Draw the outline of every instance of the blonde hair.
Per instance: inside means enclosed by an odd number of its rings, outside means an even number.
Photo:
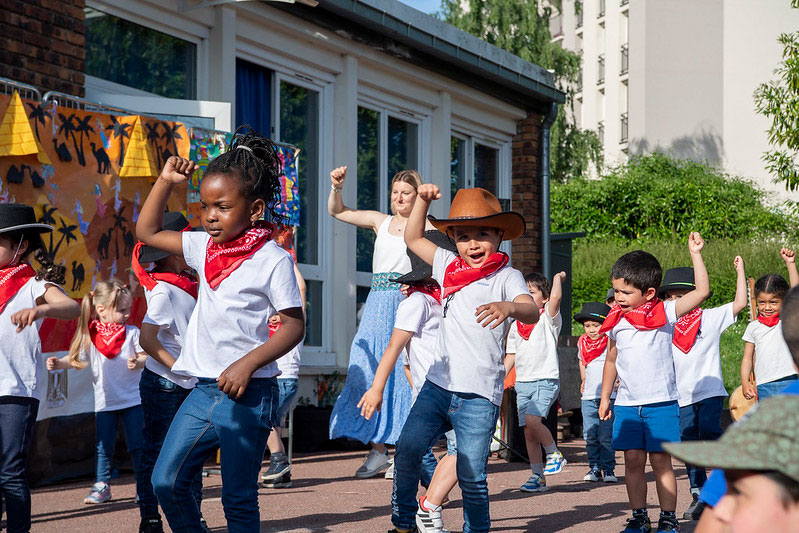
[[[423,183],[420,175],[416,170],[406,169],[398,172],[394,175],[391,182],[392,188],[394,184],[401,181],[411,186],[416,191]],[[396,208],[393,202],[391,204],[391,210],[392,214],[396,214]]]
[[[81,311],[78,321],[78,327],[72,339],[68,356],[70,365],[76,369],[83,369],[88,365],[81,357],[82,353],[90,347],[91,341],[89,330],[89,324],[96,306],[101,305],[110,309],[115,309],[121,298],[130,297],[130,291],[119,280],[113,279],[106,281],[99,282],[92,291],[83,297],[81,304]]]

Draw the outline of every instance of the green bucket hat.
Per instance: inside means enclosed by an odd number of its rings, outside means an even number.
[[[664,443],[663,448],[673,456],[687,463],[699,466],[733,470],[777,471],[798,482],[799,476],[799,396],[785,395],[766,399],[752,407],[742,419],[730,426],[720,439],[713,441],[705,441],[674,443]]]

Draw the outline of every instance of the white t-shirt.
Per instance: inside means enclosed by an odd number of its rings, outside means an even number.
[[[157,336],[160,343],[169,354],[178,359],[182,349],[189,320],[196,302],[192,296],[182,289],[167,282],[159,281],[152,291],[144,289],[147,303],[147,311],[142,323],[160,326]],[[180,386],[187,389],[193,388],[196,382],[195,378],[178,375],[152,357],[148,357],[144,367],[156,374],[167,379]]]
[[[276,360],[280,374],[279,375],[281,379],[285,379],[298,378],[301,361],[301,352],[304,345],[304,340],[303,340],[289,352]]]
[[[419,292],[415,292],[399,303],[396,313],[394,328],[414,333],[406,346],[406,355],[404,359],[410,368],[413,383],[412,396],[414,401],[426,379],[429,369],[435,359],[435,353],[441,316],[441,306],[432,296]]]
[[[592,360],[585,368],[585,381],[581,400],[594,400],[601,399],[601,395],[603,375],[607,352],[607,347],[601,355]],[[611,399],[617,398],[615,389],[611,394]],[[578,361],[581,361],[579,346],[578,347]]]
[[[557,350],[558,338],[562,325],[562,318],[559,311],[554,318],[548,314],[549,304],[547,303],[527,341],[518,332],[516,324],[512,324],[508,335],[507,348],[508,353],[515,353],[515,361],[516,381],[525,382],[546,379],[559,379],[559,366]]]
[[[708,398],[720,396],[727,396],[722,375],[719,344],[721,333],[736,321],[732,311],[733,303],[731,302],[720,307],[702,310],[700,329],[693,347],[687,354],[672,344],[672,350],[676,375],[680,408]]]
[[[679,396],[677,389],[672,352],[673,325],[676,321],[675,301],[665,301],[664,305],[667,322],[664,326],[654,330],[637,330],[624,318],[611,330],[607,333],[609,338],[616,341],[617,351],[616,367],[620,382],[615,405],[626,406],[637,406],[667,401],[678,400]]]
[[[518,270],[505,266],[492,274],[468,285],[444,300],[437,344],[435,361],[428,371],[427,379],[448,391],[477,394],[489,400],[499,407],[501,403],[505,373],[503,362],[505,351],[505,339],[512,320],[507,319],[495,329],[485,328],[476,320],[475,312],[478,306],[499,301],[512,301],[520,295],[529,295],[523,276]],[[433,265],[433,277],[442,287],[446,267],[458,257],[455,253],[439,248],[436,252]]]
[[[143,351],[139,344],[140,330],[134,326],[126,325],[126,337],[119,354],[110,359],[102,354],[94,345],[90,343],[88,358],[85,350],[81,355],[81,359],[90,365],[93,377],[94,399],[94,406],[95,412],[111,411],[128,408],[140,404],[139,384],[141,373],[141,369],[131,370],[126,367],[129,357]]]
[[[39,398],[42,390],[46,390],[45,366],[42,356],[39,330],[43,319],[38,320],[18,333],[15,326],[11,321],[11,316],[19,311],[37,306],[35,301],[46,292],[46,282],[32,278],[26,282],[8,302],[0,315],[0,396],[10,396]]]
[[[755,347],[754,368],[756,383],[762,384],[778,380],[798,373],[793,361],[791,354],[782,334],[782,325],[780,320],[774,327],[769,327],[756,320],[749,323],[742,337],[744,341],[753,343]]]
[[[268,318],[276,312],[302,306],[291,255],[270,240],[240,265],[214,289],[210,288],[205,277],[206,250],[210,235],[199,232],[183,232],[183,252],[186,263],[197,271],[199,279],[198,299],[190,319],[182,352],[172,370],[175,374],[214,379],[233,363],[268,341]],[[252,377],[257,378],[273,377],[279,374],[277,363],[273,362],[257,370]]]

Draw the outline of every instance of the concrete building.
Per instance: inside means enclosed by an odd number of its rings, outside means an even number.
[[[563,0],[563,12],[553,17],[550,24],[553,39],[565,48],[582,54],[582,78],[575,104],[576,120],[581,127],[597,130],[603,143],[606,163],[623,162],[627,156],[661,150],[679,157],[713,163],[732,173],[753,179],[760,187],[775,192],[775,200],[788,197],[783,185],[773,185],[761,158],[768,145],[765,131],[769,126],[769,120],[755,113],[753,93],[758,84],[773,78],[773,71],[781,60],[782,48],[776,40],[780,33],[796,31],[799,26],[799,9],[793,9],[786,0],[602,0]]]

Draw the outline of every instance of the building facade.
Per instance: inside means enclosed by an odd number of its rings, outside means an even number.
[[[757,85],[773,78],[773,71],[781,60],[782,49],[777,40],[780,33],[796,31],[799,26],[799,11],[783,0],[746,1],[740,0],[563,0],[562,11],[551,19],[552,38],[565,48],[582,54],[582,79],[574,102],[578,126],[597,130],[603,145],[606,164],[624,162],[628,156],[660,150],[680,158],[711,162],[731,173],[752,179],[759,187],[772,192],[776,201],[788,196],[783,185],[774,185],[761,160],[768,147],[766,131],[770,124],[768,119],[756,113],[753,95]]]

